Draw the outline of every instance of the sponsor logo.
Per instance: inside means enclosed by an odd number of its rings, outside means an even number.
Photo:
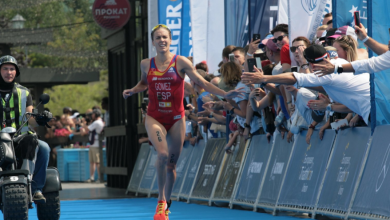
[[[154,77],[153,76],[152,81],[155,81],[159,79],[156,77]]]
[[[175,73],[174,67],[171,67],[168,71],[168,73]]]
[[[166,113],[170,113],[174,111],[170,110],[166,110],[158,109],[159,112]]]
[[[159,102],[159,107],[172,107],[171,102]]]
[[[161,77],[163,78],[159,78],[158,80],[173,80],[173,77]]]
[[[106,6],[109,5],[116,5],[118,4],[114,1],[116,0],[107,0],[105,4]]]
[[[301,0],[301,4],[303,8],[310,16],[314,14],[314,10],[315,10],[318,4],[318,0]]]
[[[180,115],[176,115],[175,117],[174,115],[174,120],[179,119],[181,119],[182,116]]]

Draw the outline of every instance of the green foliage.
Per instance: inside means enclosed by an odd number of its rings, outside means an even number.
[[[107,90],[108,86],[108,80],[107,82],[108,75],[108,71],[101,71],[100,76],[101,81],[87,84],[88,85],[65,85],[55,86],[50,89],[45,89],[44,92],[50,95],[51,99],[49,103],[44,106],[49,108],[53,115],[62,115],[62,111],[64,107],[70,107],[73,109],[77,109],[81,113],[85,113],[87,109],[91,109],[95,105],[101,106],[101,99],[109,95]]]
[[[57,68],[64,68],[69,69],[76,68],[101,69],[100,82],[92,82],[86,85],[65,85],[55,86],[44,91],[51,96],[51,101],[46,105],[54,115],[62,115],[62,108],[68,106],[83,113],[88,109],[96,105],[101,105],[101,99],[108,95],[108,87],[107,58],[102,52],[106,51],[106,41],[100,38],[101,28],[94,22],[91,10],[93,1],[89,0],[72,0],[50,1],[44,3],[30,4],[32,7],[23,7],[23,0],[12,0],[14,4],[22,7],[12,10],[0,10],[0,17],[4,17],[10,20],[18,13],[26,19],[25,28],[52,28],[54,40],[46,45],[38,45],[28,46],[28,66],[34,68],[42,67]],[[24,53],[25,48],[21,47],[13,47],[13,51]]]

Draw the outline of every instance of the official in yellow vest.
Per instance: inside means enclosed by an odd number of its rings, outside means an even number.
[[[20,72],[15,58],[8,55],[6,56],[0,57],[0,70],[1,74],[0,81],[0,94],[1,98],[0,113],[0,118],[1,128],[13,126],[17,130],[21,124],[23,116],[25,112],[32,112],[33,106],[32,97],[28,89],[15,82],[15,78],[19,76]],[[46,170],[49,160],[50,149],[47,143],[46,143],[38,139],[38,151],[35,158],[31,161],[31,165],[33,172],[33,177],[31,187],[34,202],[39,203],[45,203],[46,200],[42,193],[42,188],[44,187],[46,179]],[[28,120],[28,125],[22,128],[22,132],[26,132],[29,130],[28,126],[32,127],[37,127],[38,125],[34,118],[32,117]]]

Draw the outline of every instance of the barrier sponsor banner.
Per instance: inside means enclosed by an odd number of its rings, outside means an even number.
[[[232,153],[227,154],[226,161],[222,169],[221,175],[217,182],[217,186],[213,198],[211,199],[212,201],[219,200],[223,200],[230,201],[239,172],[242,163],[245,157],[247,147],[247,143],[242,136],[238,136],[236,140],[237,141]]]
[[[286,175],[277,204],[278,208],[289,206],[299,206],[306,209],[310,208],[314,208],[318,195],[320,186],[322,183],[325,173],[326,168],[332,148],[335,136],[335,132],[331,130],[326,130],[322,140],[319,139],[319,131],[314,131],[311,137],[310,144],[306,144],[306,138],[307,130],[300,132],[295,143],[295,147],[293,151]]]
[[[177,195],[179,193],[184,180],[185,175],[187,171],[187,169],[190,164],[191,155],[194,148],[189,142],[190,141],[186,141],[184,145],[179,158],[177,162],[176,169],[176,179],[172,192],[173,195]]]
[[[233,203],[238,202],[242,202],[250,204],[254,204],[256,200],[260,187],[260,185],[264,176],[266,167],[270,157],[270,153],[272,149],[272,143],[268,143],[266,135],[257,135],[252,137],[249,148],[248,152],[242,172],[241,177],[238,183],[237,190],[236,194],[233,200]]]
[[[259,207],[265,208],[265,206],[275,206],[280,190],[290,156],[294,143],[287,143],[286,139],[281,138],[280,134],[276,134],[275,141],[268,168],[266,172],[263,186],[261,190],[257,205]]]
[[[130,181],[129,182],[126,193],[129,192],[135,192],[137,191],[141,181],[142,175],[144,173],[145,167],[150,151],[150,147],[148,143],[145,143],[141,145],[139,153],[133,170]]]
[[[209,139],[207,142],[205,152],[199,169],[199,173],[195,181],[195,185],[192,193],[190,199],[196,198],[205,199],[210,199],[217,177],[219,171],[225,154],[224,147],[226,143],[225,143],[224,139],[220,138],[216,138],[214,139]]]
[[[165,24],[170,28],[172,36],[172,42],[170,46],[170,52],[180,55],[187,56],[192,56],[192,50],[191,29],[190,6],[190,0],[163,1],[159,0],[158,3],[159,9],[158,13],[159,19],[159,24]]]
[[[365,156],[371,131],[370,127],[360,127],[358,128],[346,129],[339,131],[335,143],[329,164],[318,204],[316,213],[320,213],[321,211],[334,212],[341,214],[345,214],[348,210],[351,199],[354,189],[363,161],[364,156]],[[340,213],[341,211],[345,213]]]
[[[188,198],[189,195],[191,191],[197,173],[202,159],[203,154],[205,150],[205,144],[204,140],[200,140],[193,148],[191,158],[190,157],[188,168],[186,173],[185,174],[183,185],[180,192],[178,197],[183,198],[183,197]]]
[[[374,217],[371,215],[378,215],[390,217],[390,202],[389,198],[390,186],[390,175],[389,171],[390,163],[390,125],[377,126],[373,135],[369,154],[355,199],[351,210],[351,214],[362,216]],[[377,218],[381,218],[380,216],[376,216]]]
[[[145,166],[144,174],[141,181],[138,191],[138,192],[143,193],[149,193],[151,189],[156,173],[155,162],[156,164],[157,156],[157,152],[153,149],[151,149],[151,151],[147,164],[146,168]]]

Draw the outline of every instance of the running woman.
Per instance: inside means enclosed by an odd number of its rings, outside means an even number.
[[[158,154],[156,164],[159,194],[158,199],[158,203],[154,217],[154,220],[164,220],[168,219],[171,193],[176,177],[176,164],[183,146],[185,135],[185,123],[183,99],[184,97],[184,78],[186,73],[190,79],[210,93],[230,99],[238,96],[242,96],[242,88],[226,92],[216,87],[207,81],[197,73],[192,64],[186,57],[176,55],[170,52],[170,47],[172,40],[171,31],[167,26],[160,24],[151,29],[152,45],[156,48],[157,56],[151,59],[145,59],[141,61],[141,68],[142,74],[141,79],[135,87],[123,91],[123,96],[125,99],[135,94],[149,89],[149,102],[147,114],[145,120],[145,125],[150,142],[154,147]]]

